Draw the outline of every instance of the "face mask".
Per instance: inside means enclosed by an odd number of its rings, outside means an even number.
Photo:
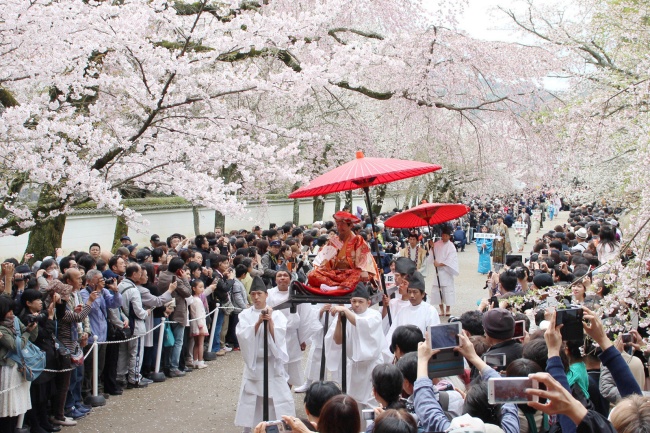
[[[53,279],[57,279],[59,275],[59,271],[57,270],[53,270],[48,272],[49,275],[52,276]]]

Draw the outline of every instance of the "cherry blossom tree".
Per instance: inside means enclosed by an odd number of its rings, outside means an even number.
[[[140,215],[123,205],[123,192],[129,189],[183,197],[194,205],[210,207],[223,214],[242,212],[246,197],[259,197],[269,191],[284,191],[350,158],[354,150],[365,150],[369,154],[438,161],[441,154],[457,157],[464,169],[490,173],[489,164],[495,155],[508,156],[503,147],[503,127],[520,128],[521,112],[531,109],[530,98],[539,91],[538,83],[553,61],[544,50],[500,43],[476,41],[453,30],[453,18],[461,3],[441,1],[434,17],[412,1],[329,0],[325,1],[201,1],[193,3],[162,1],[87,1],[53,2],[0,0],[0,144],[3,148],[0,220],[0,234],[54,232],[54,238],[34,238],[29,246],[59,243],[66,216],[75,206],[89,201],[133,223]]]

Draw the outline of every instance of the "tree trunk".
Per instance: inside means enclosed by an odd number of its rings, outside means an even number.
[[[35,225],[29,234],[28,242],[25,253],[29,253],[34,254],[34,258],[30,261],[30,265],[37,260],[41,260],[43,257],[50,256],[55,257],[55,249],[61,247],[63,234],[65,227],[66,219],[66,215],[62,214],[45,222]],[[56,199],[55,194],[51,186],[45,186],[39,195],[38,206],[45,205]],[[22,257],[17,259],[22,262]]]
[[[118,216],[116,220],[116,224],[114,233],[114,237],[112,246],[111,251],[114,252],[122,246],[120,239],[123,236],[128,235],[128,231],[129,229],[124,218],[122,216]]]
[[[323,196],[317,196],[313,198],[313,221],[322,221],[323,219],[324,210],[325,204],[325,200]]]
[[[344,207],[348,209],[351,214],[353,212],[353,208],[352,210],[353,203],[352,190],[348,191],[345,191],[345,200]]]
[[[335,213],[341,210],[341,198],[340,193],[335,193],[335,209],[334,211]]]
[[[292,220],[295,225],[299,225],[300,208],[299,199],[294,199],[293,202],[293,216]]]
[[[225,233],[225,215],[223,214],[219,211],[215,211],[215,221],[214,228],[221,228],[223,233]]]
[[[387,184],[377,185],[374,189],[375,191],[374,203],[373,201],[372,206],[373,216],[378,216],[381,212],[385,198],[387,190]]]
[[[195,236],[197,236],[201,234],[200,227],[200,223],[199,210],[196,206],[192,206],[193,223]]]
[[[300,206],[299,199],[294,199],[293,202],[293,213],[292,222],[297,226],[299,225],[300,211]],[[297,190],[300,186],[300,184],[296,183],[293,187],[292,192]]]

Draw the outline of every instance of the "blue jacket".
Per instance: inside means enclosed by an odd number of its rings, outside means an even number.
[[[107,338],[108,318],[108,313],[107,308],[120,308],[122,304],[122,299],[119,293],[112,292],[104,288],[101,296],[98,296],[91,306],[91,310],[89,314],[90,325],[93,334],[98,336],[98,342],[105,342]],[[83,289],[79,292],[84,303],[88,300],[90,294],[89,290],[93,290],[88,287]]]

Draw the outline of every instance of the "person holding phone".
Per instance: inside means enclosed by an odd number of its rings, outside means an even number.
[[[513,339],[515,328],[515,321],[514,317],[510,311],[500,308],[496,308],[488,311],[483,314],[483,325],[487,342],[490,347],[484,354],[495,354],[497,353],[506,355],[506,362],[504,368],[507,368],[510,363],[517,359],[521,358],[523,350],[523,345],[518,341]],[[481,370],[472,369],[472,377],[476,377]]]
[[[92,303],[91,310],[88,316],[90,323],[90,327],[92,334],[98,337],[97,342],[99,343],[107,341],[108,333],[108,308],[120,308],[122,304],[122,298],[118,290],[118,286],[115,279],[111,279],[107,282],[100,271],[91,268],[86,275],[86,280],[87,286],[79,292],[83,302],[87,302],[90,296],[94,292],[100,293],[96,300]],[[85,366],[82,387],[82,395],[90,395],[92,385],[93,361],[90,355],[84,362]],[[97,346],[98,364],[98,377],[102,378],[106,354],[107,344],[101,344]],[[98,386],[98,391],[100,395],[104,392],[103,381],[99,381]]]

